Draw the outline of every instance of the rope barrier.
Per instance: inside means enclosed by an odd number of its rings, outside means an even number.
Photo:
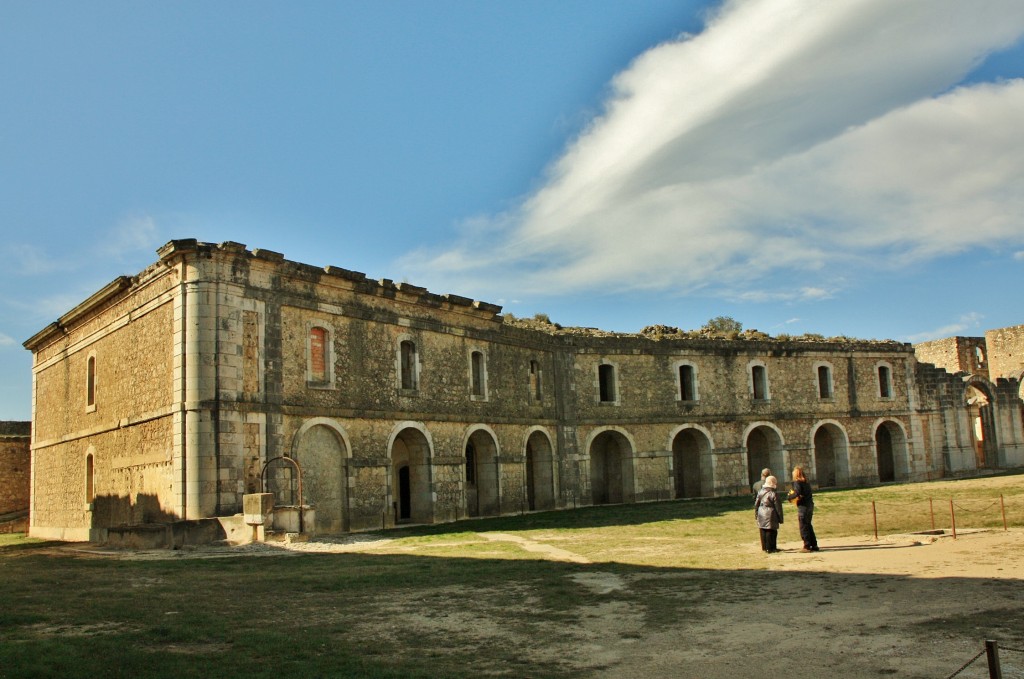
[[[923,504],[925,502],[929,502],[926,500],[910,503],[899,503],[881,502],[877,502],[877,506],[902,507],[911,507],[919,504]]]
[[[963,665],[957,670],[945,679],[952,679],[961,673],[977,660],[981,657],[986,654],[986,650],[984,649],[973,657]]]
[[[977,514],[990,511],[994,508],[998,508],[1004,530],[1008,530],[1005,502],[1002,493],[997,500],[980,499],[976,500],[969,499],[948,500],[949,510],[949,519],[953,538],[957,539],[957,509],[963,514]],[[897,508],[904,508],[900,518],[902,525],[906,525],[908,519],[912,525],[914,513],[905,511],[905,508],[917,506],[925,502],[924,500],[911,503],[900,503],[872,501],[871,506],[874,535],[875,540],[878,541],[879,525],[878,508],[892,507]],[[936,521],[934,499],[930,497],[927,501],[931,530],[936,531]],[[964,505],[965,501],[976,503],[969,507]],[[980,507],[978,503],[987,503]],[[891,516],[891,512],[886,513]]]
[[[1003,675],[999,655],[1000,651],[1006,651],[1018,653],[1024,653],[1024,649],[1019,649],[1000,646],[996,640],[986,640],[984,649],[970,659],[954,672],[945,679],[953,679],[984,655],[987,656],[987,662],[990,677],[1001,679]]]
[[[992,507],[998,506],[998,503],[994,502],[983,507],[976,509],[969,509],[963,506],[958,503],[955,504],[956,508],[962,511],[970,513],[973,512],[979,512],[983,511]]]

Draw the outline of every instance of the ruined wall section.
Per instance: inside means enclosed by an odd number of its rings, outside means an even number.
[[[970,420],[968,416],[964,394],[964,377],[962,373],[951,373],[930,363],[917,363],[916,369],[919,392],[919,413],[926,428],[926,435],[934,452],[933,465],[931,470],[933,478],[960,474],[976,467],[976,461]]]
[[[1019,381],[1024,372],[1024,325],[1017,325],[1004,328],[986,331],[985,339],[989,356],[991,378],[994,380],[998,378],[1013,378]]]
[[[30,500],[30,466],[31,422],[0,422],[0,533],[11,532],[26,532],[28,524],[27,516]]]
[[[951,373],[962,372],[970,373],[988,379],[990,375],[990,360],[988,354],[986,337],[966,337],[958,336],[914,344],[915,353],[919,361],[933,364]]]
[[[918,412],[927,429],[929,444],[935,455],[930,467],[931,477],[955,476],[973,473],[978,470],[975,435],[977,411],[972,411],[968,404],[968,387],[984,392],[993,409],[993,429],[990,433],[996,437],[994,457],[986,461],[986,466],[992,468],[1007,468],[1024,465],[1024,434],[1022,430],[1021,402],[1019,396],[1020,385],[1017,380],[1000,378],[992,382],[981,377],[960,372],[952,373],[927,363],[920,363],[916,366],[919,401],[917,406]]]

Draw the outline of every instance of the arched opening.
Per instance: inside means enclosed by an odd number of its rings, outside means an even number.
[[[781,436],[772,427],[762,425],[751,430],[747,437],[746,444],[747,452],[748,484],[752,485],[761,478],[761,470],[768,467],[781,482],[785,481],[786,467]]]
[[[466,491],[466,508],[468,516],[480,516],[497,515],[500,511],[497,454],[496,444],[492,436],[486,430],[476,430],[470,437],[465,447]]]
[[[906,438],[902,429],[895,422],[887,421],[881,423],[876,430],[875,437],[878,478],[881,483],[906,480],[909,476],[908,452]]]
[[[998,451],[994,412],[991,396],[983,385],[976,383],[972,383],[965,388],[965,398],[969,417],[971,424],[971,432],[977,468],[984,468],[998,465]]]
[[[711,459],[711,445],[706,435],[697,429],[689,428],[681,431],[674,437],[672,445],[675,494],[676,498],[693,498],[711,495],[713,490],[713,473]]]
[[[390,453],[392,465],[392,507],[396,522],[431,523],[433,518],[433,510],[429,443],[423,433],[412,427],[402,430],[394,440]]]
[[[816,483],[821,487],[833,487],[850,485],[848,442],[845,434],[840,427],[830,423],[822,424],[814,433],[813,442]]]
[[[619,432],[605,431],[598,435],[590,445],[590,475],[593,504],[611,504],[633,501],[635,496],[633,481],[632,450],[628,439]]]
[[[318,424],[301,433],[292,456],[298,461],[302,468],[303,502],[315,508],[316,533],[340,533],[348,530],[347,493],[345,462],[348,457],[345,443],[337,432],[330,427]]]
[[[554,493],[554,477],[552,449],[549,439],[541,432],[535,430],[528,439],[526,446],[526,474],[527,498],[529,510],[546,510],[555,508]]]

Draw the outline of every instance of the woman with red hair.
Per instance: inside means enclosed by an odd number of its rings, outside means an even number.
[[[812,523],[814,505],[812,489],[802,467],[796,466],[792,473],[792,487],[786,499],[796,504],[798,513],[798,522],[803,545],[802,552],[814,552],[819,551],[817,540]]]

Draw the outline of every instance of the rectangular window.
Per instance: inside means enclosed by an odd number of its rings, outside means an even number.
[[[819,397],[823,399],[832,398],[832,387],[831,372],[829,366],[818,366],[818,375]]]
[[[766,370],[764,366],[754,365],[751,369],[753,392],[753,398],[756,400],[767,400]]]
[[[696,400],[694,380],[694,370],[693,366],[687,365],[683,365],[679,367],[679,379],[681,395],[681,400],[687,402]]]
[[[471,355],[471,392],[473,396],[482,397],[484,394],[484,357],[482,352],[474,351]]]
[[[616,400],[615,377],[615,368],[611,365],[604,364],[599,366],[599,380],[600,402],[613,402]]]
[[[887,366],[878,366],[878,374],[880,394],[881,398],[890,398],[892,394],[890,370]]]
[[[89,356],[87,360],[86,391],[86,397],[87,407],[91,408],[95,407],[96,368],[96,356]]]
[[[327,382],[327,350],[328,334],[325,328],[315,327],[310,330],[310,364],[309,368],[310,376],[310,380],[314,382]]]
[[[407,390],[417,390],[416,367],[417,358],[416,353],[416,345],[412,342],[407,340],[401,342],[400,348],[401,362],[401,388]]]
[[[538,362],[532,360],[530,363],[530,385],[532,397],[535,401],[542,401],[543,394],[542,389],[541,370]]]

